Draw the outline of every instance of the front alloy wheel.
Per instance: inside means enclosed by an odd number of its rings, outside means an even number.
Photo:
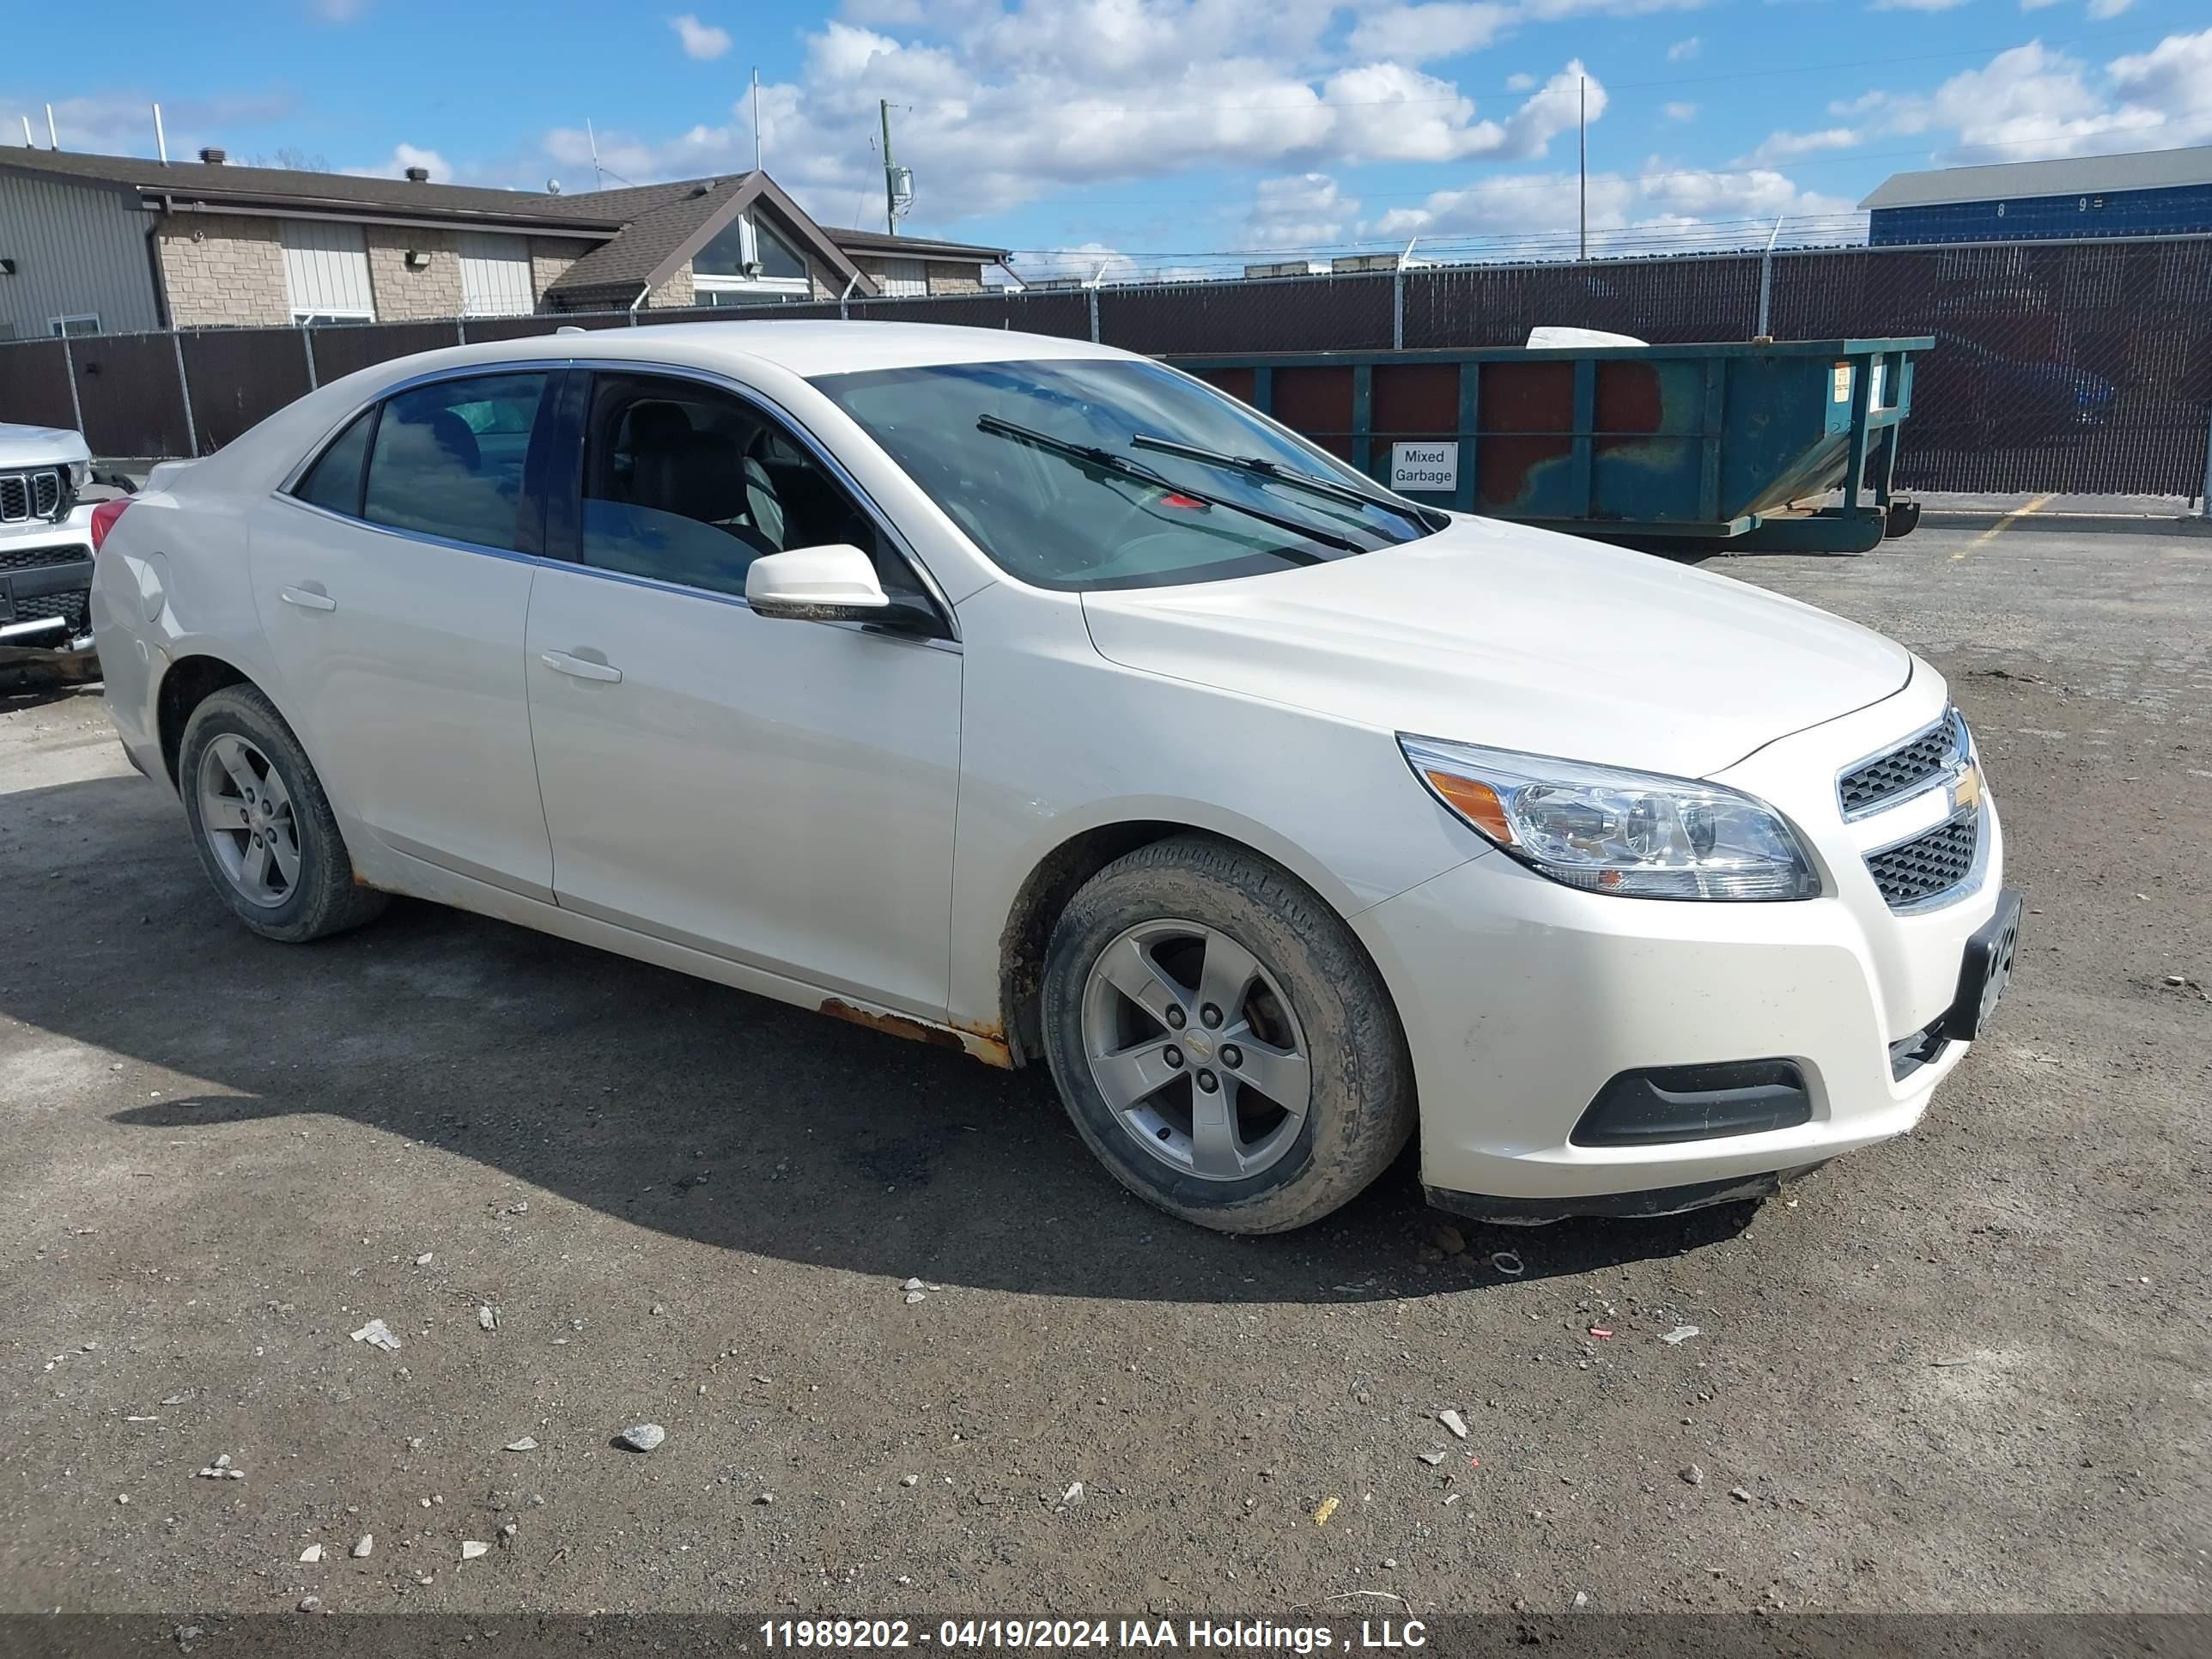
[[[1186,833],[1142,847],[1102,869],[1073,895],[1054,927],[1040,988],[1043,1053],[1078,1133],[1117,1180],[1149,1203],[1208,1228],[1235,1233],[1279,1232],[1317,1220],[1370,1184],[1407,1142],[1417,1110],[1405,1037],[1378,972],[1340,916],[1311,887],[1255,853],[1202,835]]]
[[[1103,951],[1088,975],[1082,1030],[1091,1079],[1123,1129],[1146,1153],[1202,1180],[1228,1182],[1261,1174],[1279,1162],[1296,1143],[1310,1108],[1312,1079],[1304,1036],[1280,987],[1250,952],[1225,933],[1196,921],[1162,919],[1127,929]]]

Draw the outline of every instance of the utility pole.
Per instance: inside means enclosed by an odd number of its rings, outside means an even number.
[[[757,69],[754,68],[751,77],[751,106],[754,156],[754,171],[760,172],[763,161],[760,107],[760,89]]]
[[[1578,122],[1579,141],[1578,194],[1578,260],[1587,262],[1587,76],[1580,78],[1578,83]]]
[[[879,111],[883,143],[887,234],[895,236],[896,233],[896,210],[893,162],[888,100],[879,100]]]

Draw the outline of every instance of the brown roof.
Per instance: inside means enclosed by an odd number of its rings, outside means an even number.
[[[876,286],[853,264],[848,252],[992,261],[1005,258],[1006,250],[860,231],[830,231],[817,225],[765,173],[750,173],[625,187],[568,196],[301,170],[104,155],[11,146],[0,148],[0,169],[62,178],[213,206],[274,207],[370,217],[390,216],[532,228],[600,238],[603,244],[578,261],[550,289],[571,306],[618,295],[625,303],[642,287],[658,287],[748,203],[760,201],[829,268],[870,295]]]
[[[673,185],[647,186],[643,191],[598,192],[566,196],[289,169],[160,161],[0,146],[0,168],[75,179],[203,201],[274,204],[363,212],[403,212],[411,216],[467,218],[482,222],[575,226],[580,228],[617,228],[633,216],[635,208],[620,198],[680,188]]]
[[[1011,250],[915,236],[893,235],[880,232],[825,228],[826,234],[848,253],[859,252],[957,260],[973,259],[981,264],[1004,261]]]
[[[876,293],[875,284],[855,267],[837,244],[763,172],[724,178],[642,189],[663,192],[658,204],[648,206],[619,234],[576,262],[547,291],[548,298],[572,308],[615,299],[626,301],[663,283],[744,209],[764,206],[786,232],[811,252],[816,260],[866,294]]]

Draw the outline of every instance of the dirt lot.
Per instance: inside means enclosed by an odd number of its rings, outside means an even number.
[[[1469,1233],[1467,1255],[1423,1261],[1432,1227],[1409,1165],[1330,1224],[1297,1237],[1240,1243],[1176,1226],[1126,1197],[1088,1158],[1039,1082],[492,923],[410,904],[362,933],[303,950],[264,945],[233,926],[203,884],[174,798],[127,770],[94,692],[0,704],[0,1607],[216,1613],[288,1608],[310,1593],[331,1609],[1277,1613],[1353,1590],[1388,1590],[1418,1612],[1593,1609],[2212,1609],[2211,1002],[2166,975],[2212,983],[2212,539],[2020,528],[1925,531],[1864,561],[1739,560],[1722,568],[1885,628],[1937,662],[1980,734],[2030,909],[2023,963],[2000,1019],[1910,1139],[1840,1162],[1772,1202],[1668,1223]],[[610,1443],[639,1419],[665,1425],[667,1442],[643,1457]],[[348,1339],[374,1316],[399,1337],[397,1352]],[[1510,1246],[1528,1270],[1508,1280],[1489,1261]],[[244,1480],[198,1474],[226,1454]]]

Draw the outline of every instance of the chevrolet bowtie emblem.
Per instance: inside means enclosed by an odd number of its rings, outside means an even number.
[[[1952,787],[1953,811],[1960,811],[1978,806],[1981,799],[1982,785],[1978,766],[1970,763],[1958,775]]]

